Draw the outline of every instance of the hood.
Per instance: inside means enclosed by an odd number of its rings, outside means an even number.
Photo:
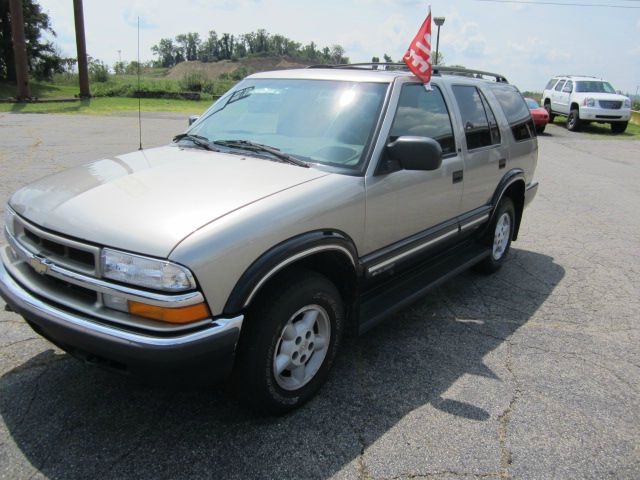
[[[19,214],[37,225],[56,232],[98,244],[153,256],[166,257],[178,242],[202,226],[259,200],[295,186],[328,175],[314,168],[307,168],[272,161],[268,159],[170,146],[141,151],[98,161],[43,178],[19,190],[11,197],[10,205]]]

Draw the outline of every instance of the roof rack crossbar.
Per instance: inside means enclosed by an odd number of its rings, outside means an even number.
[[[368,63],[336,64],[326,64],[314,65],[306,67],[312,69],[327,68],[334,69],[352,69],[356,70],[360,69],[383,70],[400,70],[409,71],[407,65],[403,63],[366,62]],[[509,83],[507,79],[502,75],[490,72],[479,70],[455,67],[439,66],[433,66],[433,75],[440,76],[443,74],[450,74],[466,76],[476,76],[479,78],[486,76],[494,78],[496,82],[503,83]]]

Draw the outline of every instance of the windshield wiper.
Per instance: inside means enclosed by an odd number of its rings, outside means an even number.
[[[237,148],[257,152],[263,152],[268,153],[281,160],[305,168],[309,168],[309,165],[305,162],[291,155],[282,152],[277,148],[245,140],[217,140],[213,142],[213,144],[231,148]]]
[[[205,149],[213,151],[218,151],[217,149],[213,148],[210,141],[205,137],[200,135],[196,135],[187,133],[176,135],[173,139],[174,143],[184,139],[190,140],[192,142],[196,145]]]

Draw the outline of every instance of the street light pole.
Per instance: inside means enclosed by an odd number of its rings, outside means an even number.
[[[436,49],[435,64],[437,65],[439,62],[439,43],[440,27],[444,24],[445,20],[445,17],[434,17],[434,21],[437,27],[437,36]]]

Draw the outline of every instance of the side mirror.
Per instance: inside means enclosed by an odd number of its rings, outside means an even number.
[[[197,121],[200,117],[199,115],[191,115],[193,116],[189,116],[188,123],[189,127],[190,126]]]
[[[425,137],[405,136],[401,136],[386,146],[387,155],[393,160],[397,161],[403,169],[428,171],[440,168],[442,161],[442,150],[440,144],[432,138]]]

